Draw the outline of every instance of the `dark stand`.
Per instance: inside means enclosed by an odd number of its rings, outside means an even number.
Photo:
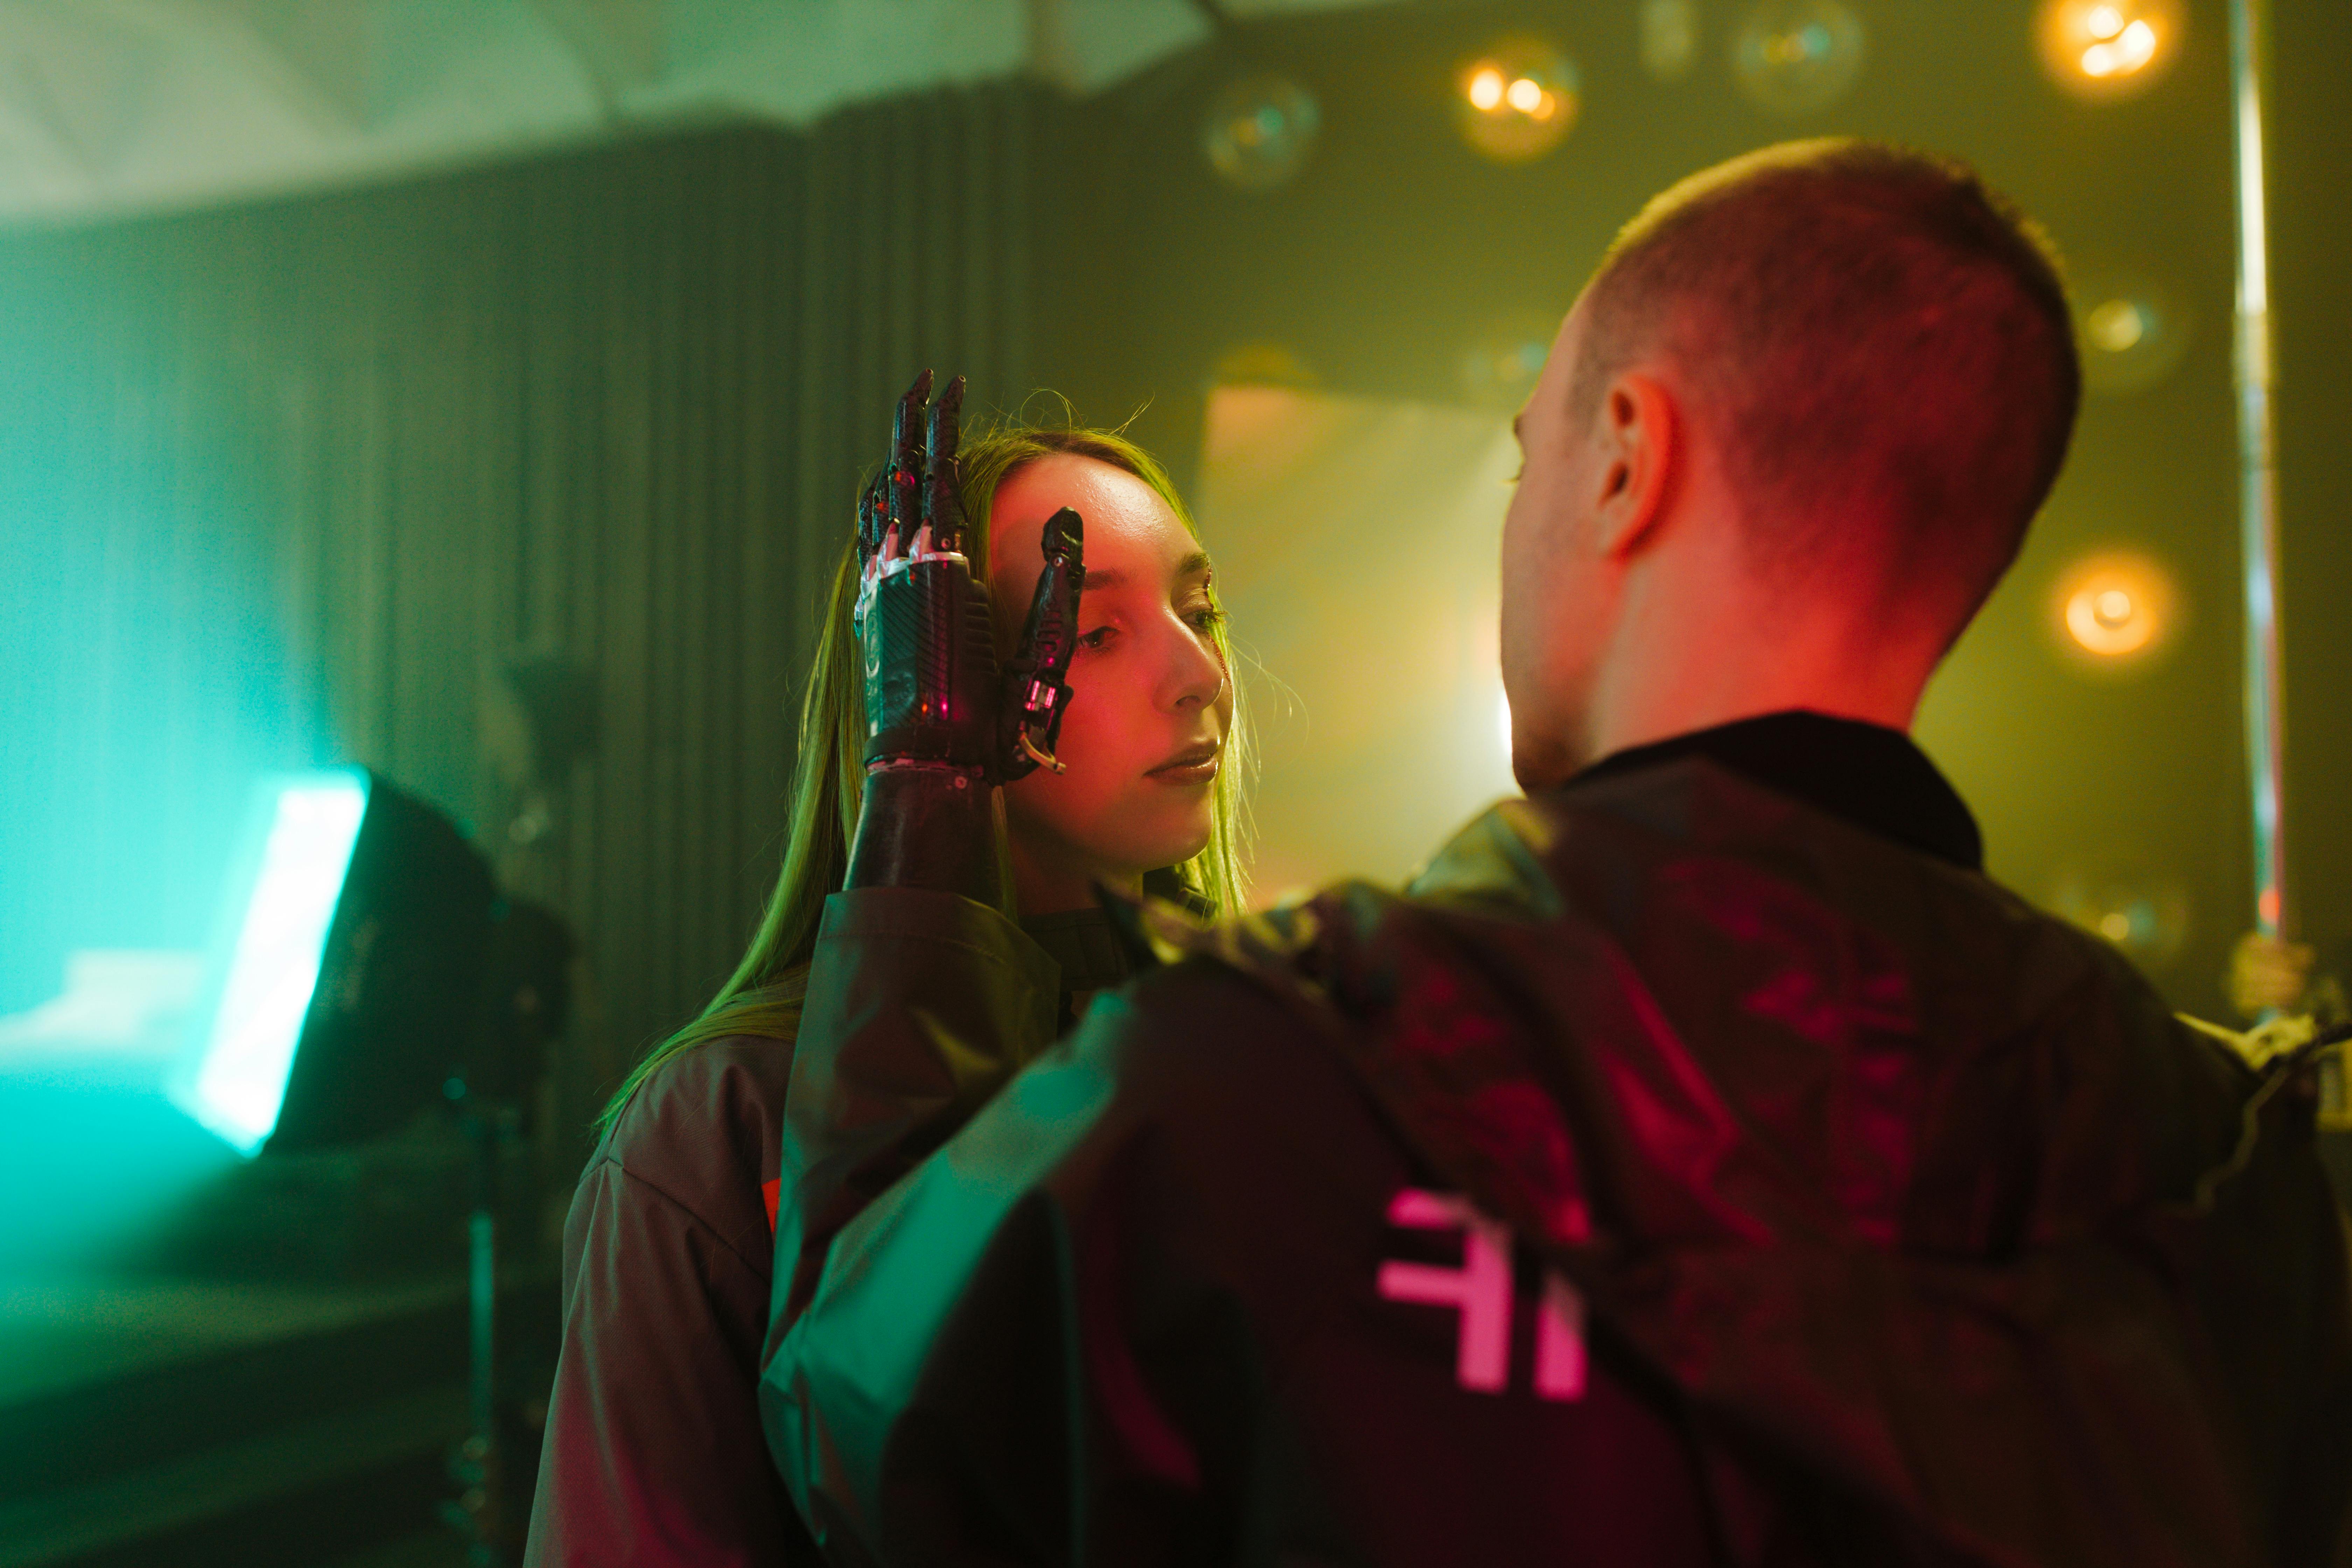
[[[521,1517],[506,1494],[509,1468],[501,1432],[496,1342],[498,1273],[497,1237],[500,1168],[504,1148],[514,1141],[520,1120],[516,1109],[483,1099],[460,1077],[452,1077],[445,1087],[468,1139],[472,1158],[472,1202],[468,1217],[469,1433],[451,1455],[451,1473],[463,1489],[458,1500],[443,1503],[442,1516],[465,1540],[469,1568],[505,1568],[519,1559]]]

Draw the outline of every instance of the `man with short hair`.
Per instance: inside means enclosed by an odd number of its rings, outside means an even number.
[[[1517,426],[1527,461],[1505,530],[1503,655],[1521,799],[1467,827],[1401,896],[1346,884],[1259,921],[1155,936],[1167,964],[1098,1002],[1071,1039],[946,1037],[921,994],[976,963],[1018,971],[1020,932],[960,917],[958,943],[903,943],[901,970],[830,1023],[825,959],[813,974],[791,1106],[779,1278],[814,1281],[778,1305],[761,1387],[772,1449],[830,1556],[842,1563],[2248,1564],[2340,1562],[2352,1458],[2352,1353],[2342,1232],[2313,1151],[2301,1063],[2252,1066],[2176,1020],[2119,955],[1989,882],[1969,812],[1906,734],[1927,679],[2012,559],[2062,461],[2077,404],[2078,367],[2056,267],[2033,228],[1957,163],[1858,142],[1769,148],[1677,185],[1628,226],[1572,311]],[[837,1234],[813,1217],[907,1173]]]

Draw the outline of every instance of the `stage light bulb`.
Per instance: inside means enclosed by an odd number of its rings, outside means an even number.
[[[2096,665],[2121,666],[2137,662],[2169,640],[2177,629],[2176,594],[2169,574],[2149,558],[2135,552],[2108,552],[2083,559],[2060,578],[2054,596],[2057,622],[2070,648]]]
[[[1839,0],[1763,0],[1732,40],[1732,63],[1736,79],[1753,102],[1776,112],[1794,114],[1822,110],[1843,97],[1859,76],[1865,55],[1865,34],[1859,17]]]
[[[1263,75],[1230,84],[1212,103],[1202,133],[1202,148],[1215,172],[1229,184],[1244,190],[1267,190],[1287,183],[1300,172],[1310,155],[1319,132],[1319,106],[1310,93],[1286,78]]]
[[[1460,370],[1460,388],[1472,404],[1500,412],[1515,411],[1526,403],[1546,361],[1558,320],[1532,311],[1504,316],[1471,342],[1463,354]]]
[[[2095,876],[2077,868],[2062,872],[2052,889],[2050,903],[2055,912],[2116,946],[2143,964],[2160,965],[2179,955],[2190,930],[2191,904],[2185,887],[2176,878],[2137,868]]]
[[[1502,39],[1458,70],[1457,122],[1466,142],[1484,155],[1504,163],[1526,162],[1555,147],[1572,127],[1579,107],[1579,79],[1574,64],[1552,47],[1533,37],[1518,37]]]
[[[1695,61],[1698,46],[1698,21],[1695,0],[1643,0],[1639,14],[1641,58],[1646,70],[1655,80],[1671,81],[1685,75]]]
[[[2175,54],[2185,18],[2181,0],[2046,0],[2037,29],[2042,55],[2047,73],[2074,94],[2098,100],[2136,93],[2161,74]]]
[[[2096,348],[2111,353],[2125,353],[2138,344],[2147,332],[2147,318],[2137,303],[2130,300],[2116,299],[2104,301],[2088,312],[2085,318],[2086,335]]]
[[[2174,291],[2139,276],[2087,277],[2075,293],[2084,384],[2100,393],[2126,393],[2155,384],[2177,366],[2188,345],[2188,317]]]
[[[2084,49],[2081,63],[2084,74],[2097,79],[2134,72],[2146,66],[2155,56],[2157,42],[2155,33],[2145,21],[2134,21],[2113,42],[2094,43]]]

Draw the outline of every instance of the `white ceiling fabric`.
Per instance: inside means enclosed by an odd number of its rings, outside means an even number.
[[[371,181],[668,124],[744,120],[802,127],[849,102],[1028,73],[1077,94],[1097,92],[1211,37],[1213,26],[1196,0],[0,0],[0,222],[46,222],[173,208]],[[1363,4],[1367,0],[1228,0],[1223,13],[1238,19]]]

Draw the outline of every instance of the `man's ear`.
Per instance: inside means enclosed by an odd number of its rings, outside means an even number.
[[[1603,458],[1591,506],[1596,527],[1595,543],[1602,554],[1621,562],[1637,553],[1652,542],[1664,516],[1674,480],[1684,458],[1680,411],[1672,394],[1655,377],[1638,372],[1626,372],[1610,382],[1596,411],[1593,436]]]

